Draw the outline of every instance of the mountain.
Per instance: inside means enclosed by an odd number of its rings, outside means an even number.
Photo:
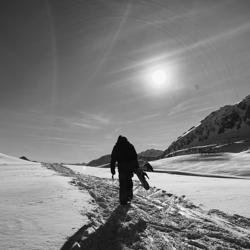
[[[93,167],[102,165],[107,164],[109,164],[111,160],[111,155],[109,154],[107,155],[101,156],[100,158],[90,161],[87,165],[87,166],[91,166]]]
[[[141,160],[148,161],[152,161],[160,158],[160,157],[163,153],[163,151],[162,150],[150,149],[145,151],[144,151],[138,154],[138,158]]]
[[[144,165],[143,164],[148,161],[152,161],[158,159],[159,159],[163,152],[164,151],[154,149],[151,149],[144,151],[138,154],[138,158],[140,165]],[[111,159],[111,155],[109,154],[107,155],[105,155],[97,159],[90,161],[87,165],[87,166],[91,166],[95,167],[96,166],[109,167],[109,164]]]
[[[190,128],[187,132],[177,138],[163,153],[162,157],[167,157],[180,154],[200,152],[212,152],[216,151],[223,152],[239,152],[248,149],[250,145],[250,94],[239,103],[233,105],[227,105],[213,112],[200,122],[198,126]]]

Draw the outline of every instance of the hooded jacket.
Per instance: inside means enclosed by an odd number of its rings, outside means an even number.
[[[120,136],[119,136],[117,141],[112,151],[111,158],[111,165],[110,163],[111,168],[111,172],[115,170],[116,162],[118,163],[118,170],[120,174],[123,173],[132,173],[135,169],[139,167],[138,163],[137,154],[135,149],[133,145],[128,141],[126,137]]]

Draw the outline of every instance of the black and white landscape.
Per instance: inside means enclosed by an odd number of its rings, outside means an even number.
[[[249,249],[250,245],[250,198],[249,194],[250,186],[250,151],[246,132],[243,138],[241,131],[233,126],[224,130],[228,135],[232,131],[233,137],[228,136],[220,142],[217,137],[213,144],[200,146],[186,145],[176,151],[175,156],[161,152],[161,156],[157,155],[160,159],[148,162],[153,168],[154,172],[148,172],[151,187],[150,191],[145,191],[136,179],[134,187],[135,198],[130,206],[119,206],[118,197],[118,180],[110,179],[110,171],[107,167],[107,158],[110,162],[110,156],[102,157],[88,165],[78,164],[37,163],[1,154],[1,192],[2,202],[1,209],[2,221],[0,230],[1,234],[0,240],[2,248],[24,249],[79,249],[144,249]],[[158,150],[149,150],[137,156],[159,154]],[[250,106],[248,101],[245,106],[247,115]],[[250,125],[246,124],[244,132],[250,129]],[[230,122],[229,114],[225,119]],[[230,152],[232,148],[238,153]],[[227,152],[221,149],[231,149]],[[241,106],[242,101],[236,106]]]
[[[0,221],[0,250],[201,250],[250,250],[250,43],[250,0],[244,0],[21,0],[2,0],[0,6]],[[150,189],[145,191],[135,173],[133,177],[133,202],[119,200],[119,183],[118,168],[112,179],[110,164],[112,150],[120,135],[127,138],[137,151],[138,165],[133,147],[133,165],[147,172]]]

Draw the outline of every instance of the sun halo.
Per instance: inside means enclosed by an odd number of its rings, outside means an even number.
[[[161,66],[159,66],[148,69],[147,78],[147,83],[149,91],[151,91],[157,93],[163,93],[170,90],[170,89],[173,84],[173,70],[170,66],[168,67],[165,65]]]

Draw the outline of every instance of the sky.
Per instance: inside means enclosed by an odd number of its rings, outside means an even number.
[[[250,93],[250,0],[65,0],[2,0],[0,11],[0,152],[16,156],[24,155],[33,160],[61,162],[86,162],[111,152],[119,134],[126,136],[139,152],[152,148],[165,150],[176,138],[191,127],[196,125],[211,112],[224,105],[237,103]]]

